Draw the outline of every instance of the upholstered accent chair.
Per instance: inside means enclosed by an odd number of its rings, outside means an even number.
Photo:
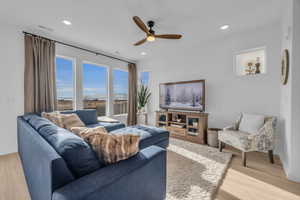
[[[276,117],[262,116],[263,125],[255,132],[245,132],[240,130],[240,125],[243,118],[243,114],[241,114],[236,122],[231,126],[225,128],[221,131],[219,131],[218,140],[219,138],[219,147],[220,153],[226,144],[238,149],[242,152],[242,163],[246,168],[246,153],[254,151],[264,152],[268,152],[270,161],[273,165],[274,161],[273,155],[274,143],[274,139],[276,123]]]

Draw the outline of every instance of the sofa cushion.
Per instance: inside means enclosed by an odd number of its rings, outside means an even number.
[[[22,117],[26,122],[30,122],[28,121],[33,117],[37,115],[38,114],[29,113],[22,116]]]
[[[78,115],[80,119],[84,122],[85,125],[95,124],[98,123],[97,116],[97,111],[94,109],[83,109],[85,110],[68,111],[64,111],[60,113],[65,114],[70,114],[74,113]]]
[[[98,122],[98,123],[87,125],[87,127],[92,128],[99,126],[101,126],[105,127],[108,132],[114,131],[115,130],[120,129],[125,127],[125,124],[121,123],[112,123],[102,122]]]
[[[246,132],[229,130],[225,130],[227,131],[219,131],[218,134],[218,139],[223,142],[236,148],[242,151],[248,152],[247,151],[251,150],[252,146],[252,135]]]
[[[95,171],[96,170],[103,166],[102,165],[97,157],[95,153],[92,149],[84,140],[72,133],[65,129],[59,127],[53,124],[53,125],[44,126],[40,128],[39,132],[62,157],[66,162],[69,168],[73,173],[76,177],[80,177]]]
[[[140,149],[143,149],[152,145],[155,145],[169,139],[169,132],[163,129],[155,127],[149,126],[138,125],[136,126],[132,126],[115,130],[110,133],[118,135],[123,134],[135,134],[140,136],[140,146],[139,144]]]
[[[265,117],[261,115],[247,114],[242,114],[242,118],[240,123],[239,126],[239,131],[245,132],[253,134],[256,134],[259,130],[264,124],[264,119]]]
[[[35,114],[28,114],[23,117],[35,130],[40,131],[38,130],[42,128],[42,127],[50,125],[55,125],[52,122],[47,119]]]

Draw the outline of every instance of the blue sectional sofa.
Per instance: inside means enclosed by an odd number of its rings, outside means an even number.
[[[141,135],[140,152],[136,155],[126,160],[110,165],[105,165],[86,142],[79,137],[64,129],[58,127],[49,121],[36,114],[30,114],[18,117],[17,121],[18,125],[18,148],[31,198],[33,200],[143,200],[161,200],[165,199],[166,193],[166,149],[169,139],[169,133],[158,128],[143,126],[126,127],[120,123],[98,123],[95,109],[74,111],[88,127],[93,127],[101,125],[105,126],[108,131],[114,134],[132,133]]]

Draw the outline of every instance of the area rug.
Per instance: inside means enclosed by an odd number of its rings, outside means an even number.
[[[227,170],[232,155],[228,153],[219,152],[218,149],[210,147],[171,138],[167,156],[167,196],[166,200],[212,200],[215,196],[217,189],[221,182]]]

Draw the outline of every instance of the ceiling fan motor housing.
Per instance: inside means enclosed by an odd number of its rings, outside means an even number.
[[[150,29],[149,30],[150,33],[154,35],[155,33],[155,32],[152,28],[154,27],[155,23],[154,21],[148,21],[147,24]]]

